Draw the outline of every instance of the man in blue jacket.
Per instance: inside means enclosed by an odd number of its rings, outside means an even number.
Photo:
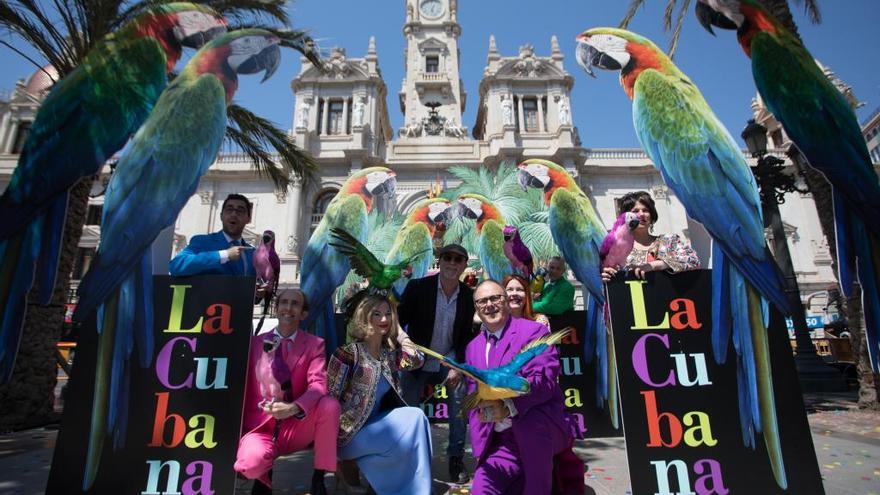
[[[245,226],[250,222],[253,205],[245,196],[238,194],[229,194],[222,204],[220,217],[223,227],[221,231],[210,234],[193,236],[186,248],[171,260],[169,268],[171,276],[187,276],[207,274],[234,275],[244,276],[255,275],[252,260],[254,248],[241,238]]]

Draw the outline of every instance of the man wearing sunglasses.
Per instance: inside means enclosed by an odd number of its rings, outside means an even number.
[[[210,274],[247,276],[256,274],[252,266],[253,248],[241,237],[245,227],[251,220],[253,205],[245,196],[233,193],[228,195],[222,204],[220,216],[223,230],[210,234],[193,236],[187,247],[171,260],[169,268],[171,276],[186,276]]]
[[[529,382],[530,390],[527,394],[510,399],[483,401],[469,413],[469,421],[473,454],[477,461],[472,488],[473,494],[551,494],[554,457],[570,448],[573,441],[570,424],[564,412],[563,395],[557,381],[560,371],[557,349],[552,346],[522,367],[517,373]],[[478,369],[487,369],[501,366],[513,360],[528,343],[548,333],[546,326],[531,320],[511,316],[504,288],[497,282],[489,280],[477,286],[473,294],[477,313],[482,323],[479,332],[466,348],[466,363]],[[477,385],[468,379],[468,391],[473,391]]]
[[[465,348],[473,336],[472,327],[474,312],[473,291],[459,279],[467,266],[468,252],[459,244],[449,244],[438,251],[439,265],[439,274],[409,281],[403,293],[398,311],[401,326],[405,328],[411,340],[418,344],[458,360],[463,360]],[[445,381],[449,399],[449,439],[447,451],[451,481],[457,483],[468,482],[469,476],[463,461],[466,426],[459,412],[464,393],[460,374],[456,371],[441,367],[437,360],[429,358],[421,369],[402,373],[401,384],[404,399],[408,404],[418,406],[422,391],[426,384],[436,385]]]

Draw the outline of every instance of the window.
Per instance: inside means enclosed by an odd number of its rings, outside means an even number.
[[[20,154],[28,137],[32,122],[29,121],[25,122],[21,122],[18,126],[16,133],[16,135],[11,153],[14,154]]]
[[[425,73],[439,73],[439,56],[435,55],[428,55],[425,60]]]
[[[538,132],[539,130],[538,112],[537,99],[532,97],[533,98],[524,98],[522,102],[525,126],[525,132]]]
[[[345,129],[343,119],[343,101],[339,100],[331,100],[329,104],[328,115],[328,135],[336,135],[343,134]]]
[[[309,237],[310,237],[319,224],[324,215],[329,204],[339,191],[335,189],[329,189],[320,193],[315,200],[313,209],[312,211]]]

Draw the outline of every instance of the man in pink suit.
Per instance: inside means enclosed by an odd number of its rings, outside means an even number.
[[[557,350],[552,347],[525,365],[518,373],[530,383],[529,394],[511,399],[481,402],[478,408],[470,411],[469,420],[473,453],[477,460],[472,491],[475,495],[494,494],[550,494],[552,485],[553,457],[570,446],[572,440],[569,425],[564,416],[563,395],[557,381],[560,370]],[[474,292],[476,310],[482,322],[480,332],[467,346],[465,359],[468,364],[481,369],[493,368],[510,362],[528,342],[548,333],[547,327],[533,321],[511,316],[503,287],[491,279],[479,285]],[[468,389],[472,392],[476,385],[471,382]]]
[[[324,340],[299,329],[300,321],[307,316],[308,302],[300,290],[285,290],[278,295],[277,307],[278,327],[271,333],[252,337],[244,405],[243,424],[244,434],[240,442],[234,469],[249,479],[255,479],[253,493],[271,493],[271,468],[276,457],[307,449],[314,443],[314,472],[311,489],[311,494],[327,494],[323,479],[326,471],[335,471],[337,438],[341,405],[327,392]],[[279,391],[287,395],[276,398]]]

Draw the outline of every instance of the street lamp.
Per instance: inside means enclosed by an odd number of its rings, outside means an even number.
[[[751,155],[757,159],[757,164],[751,168],[759,189],[765,228],[770,228],[773,238],[773,251],[776,261],[784,276],[784,290],[790,305],[794,312],[791,316],[795,330],[796,348],[795,363],[803,390],[815,392],[842,390],[846,385],[839,371],[823,361],[817,354],[808,330],[799,288],[779,211],[779,204],[784,203],[786,193],[797,192],[806,193],[809,189],[797,185],[795,176],[784,172],[784,160],[767,153],[767,128],[750,119],[741,135],[746,144]]]

